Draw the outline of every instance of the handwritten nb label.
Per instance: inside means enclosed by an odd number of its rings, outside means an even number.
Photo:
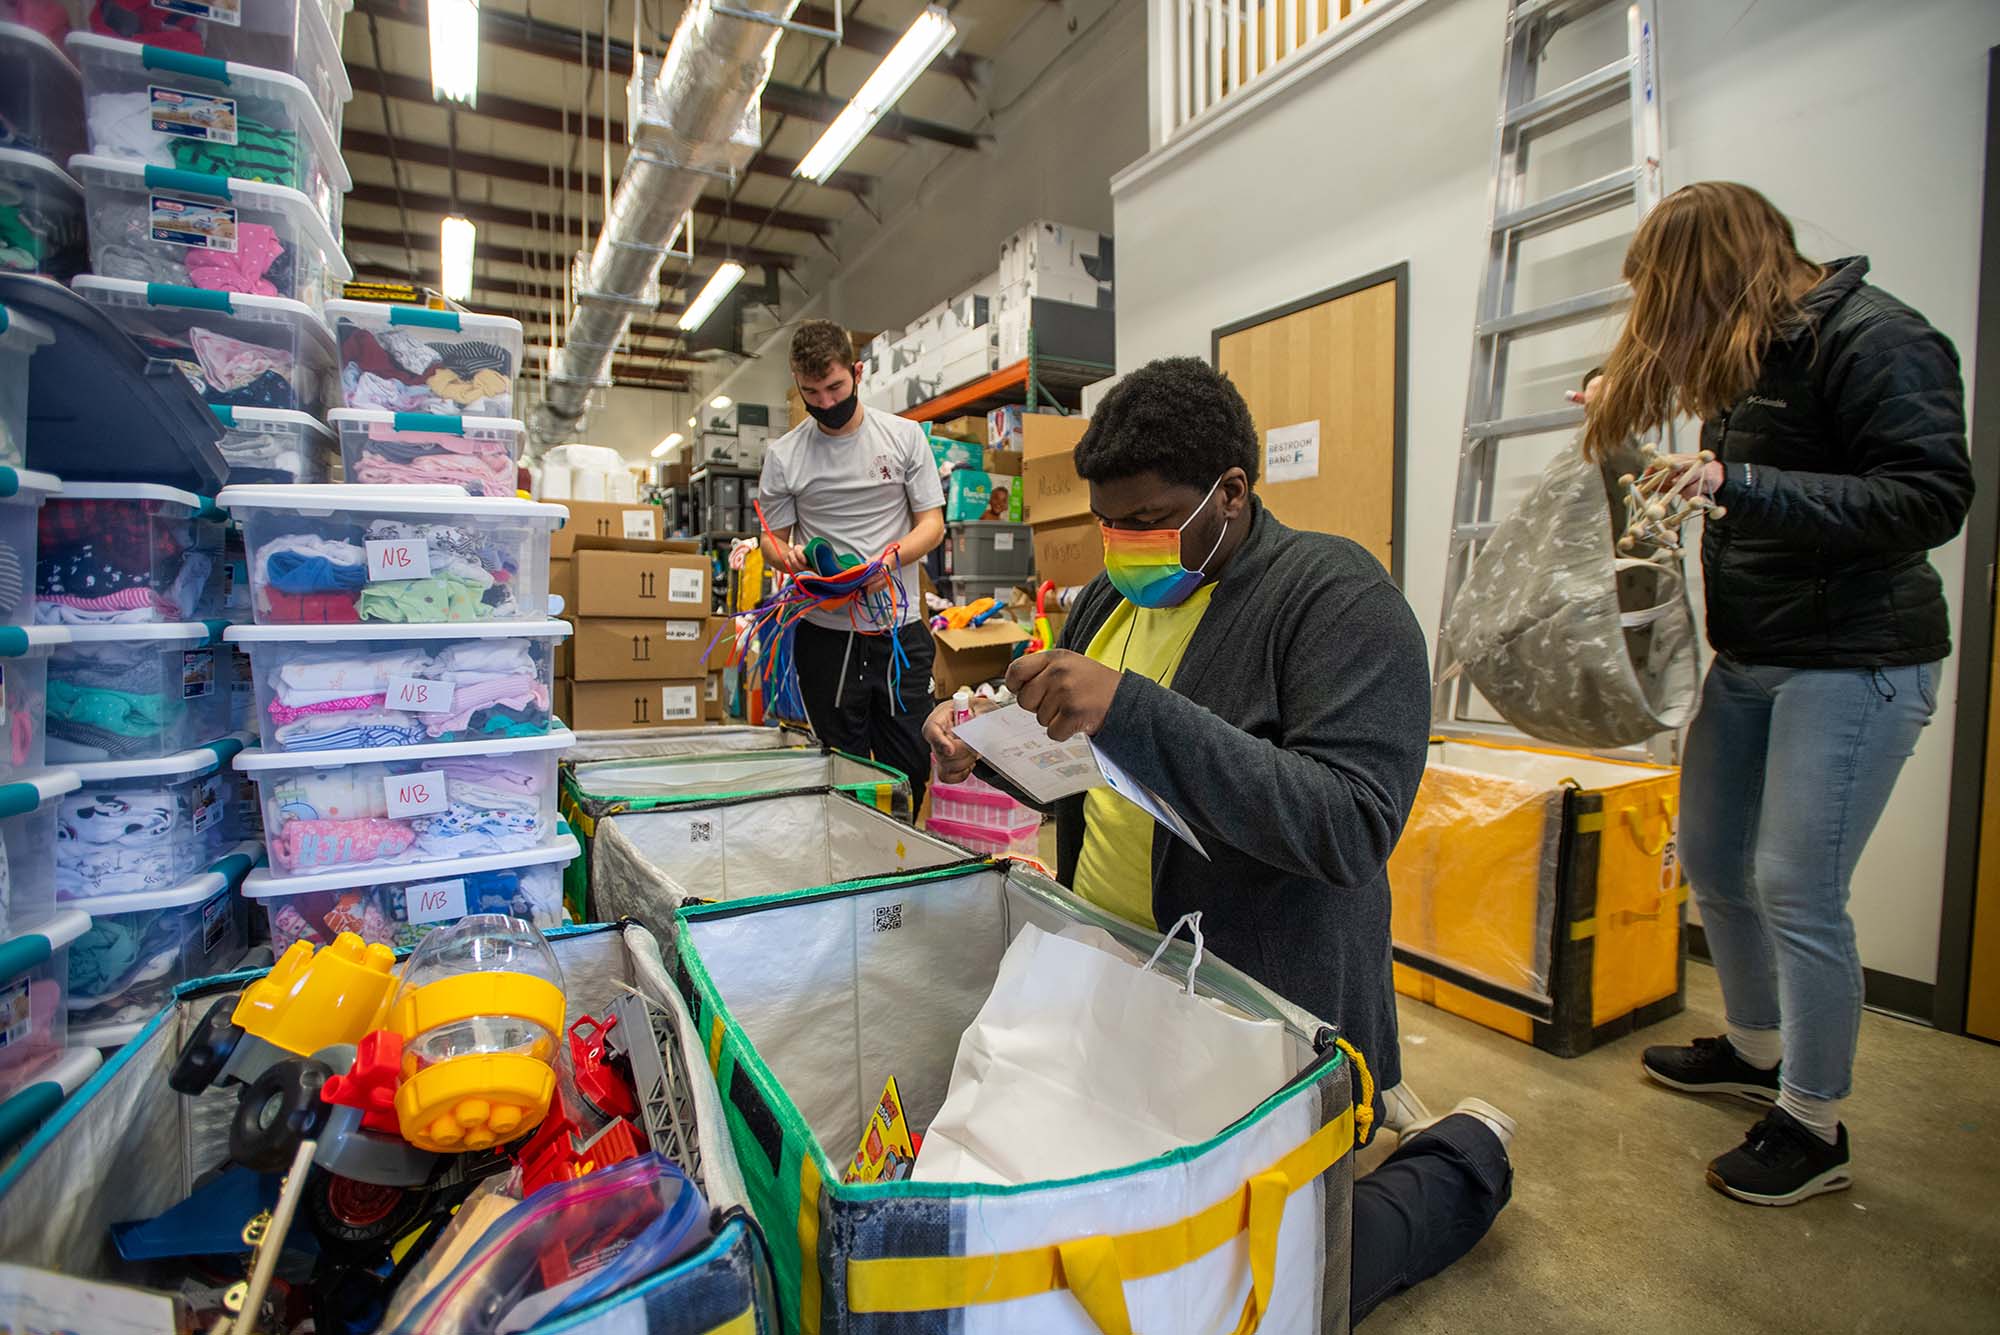
[[[662,721],[684,721],[697,719],[700,715],[700,691],[694,684],[662,687]]]
[[[664,632],[666,640],[673,641],[692,642],[700,637],[702,626],[701,621],[681,620],[669,620],[664,622]]]
[[[446,776],[439,772],[421,771],[415,773],[385,776],[384,783],[387,814],[389,818],[404,818],[443,811],[449,808]]]
[[[427,544],[419,539],[372,539],[366,541],[367,577],[369,582],[430,578],[431,560]]]
[[[669,572],[669,601],[701,603],[703,599],[704,581],[702,571],[676,568]]]
[[[451,710],[455,687],[454,683],[404,676],[390,676],[386,690],[386,707],[390,709],[418,712],[447,712]]]
[[[466,916],[466,898],[465,881],[460,879],[411,885],[405,890],[405,909],[409,923],[417,924],[454,920]]]
[[[657,539],[656,513],[652,508],[637,510],[625,510],[621,512],[624,539],[651,540]]]

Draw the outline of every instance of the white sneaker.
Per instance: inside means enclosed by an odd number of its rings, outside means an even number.
[[[1475,1097],[1462,1100],[1447,1113],[1402,1128],[1402,1140],[1406,1143],[1413,1137],[1430,1128],[1447,1116],[1461,1114],[1475,1117],[1490,1128],[1505,1150],[1509,1148],[1517,1127],[1515,1120],[1492,1105]]]
[[[1407,1081],[1382,1092],[1384,1109],[1383,1128],[1401,1131],[1419,1122],[1434,1120],[1428,1108]]]

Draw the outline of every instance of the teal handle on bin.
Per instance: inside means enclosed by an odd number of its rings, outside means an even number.
[[[217,860],[207,868],[208,872],[220,875],[227,886],[234,887],[239,885],[259,859],[243,853],[231,853]]]
[[[0,334],[4,334],[8,329],[10,321],[10,316],[7,308],[4,304],[0,304]]]
[[[14,658],[24,655],[30,647],[30,642],[25,628],[17,626],[0,627],[0,657]]]
[[[225,84],[231,82],[226,61],[149,45],[143,48],[142,63],[144,68],[170,71]]]
[[[233,623],[226,619],[214,618],[202,619],[201,624],[206,628],[207,634],[203,642],[204,647],[217,645],[222,642],[223,632]]]
[[[228,405],[210,405],[211,411],[224,426],[232,428],[236,426],[235,407]]]
[[[226,764],[243,750],[243,742],[239,737],[232,735],[209,742],[198,748],[208,750],[217,757],[218,765]],[[210,870],[218,870],[221,864],[210,867]]]
[[[12,497],[18,494],[20,482],[18,471],[8,466],[0,466],[0,498]]]
[[[0,1105],[0,1155],[4,1155],[20,1142],[59,1108],[66,1096],[61,1084],[55,1081],[43,1080],[28,1085]]]
[[[393,428],[399,431],[457,434],[464,435],[464,418],[447,414],[398,412],[393,415]]]
[[[459,331],[461,326],[458,314],[452,311],[438,311],[423,307],[393,306],[390,312],[390,325],[410,325]]]
[[[215,311],[226,314],[235,314],[229,293],[225,291],[200,289],[187,286],[149,282],[146,286],[147,305]]]
[[[21,815],[35,810],[42,801],[41,791],[36,784],[29,782],[16,782],[0,785],[0,819]]]
[[[232,199],[230,179],[225,175],[151,165],[144,168],[144,181],[149,188],[170,189],[224,199]]]
[[[53,953],[48,937],[39,933],[25,933],[0,944],[0,982],[11,981],[47,961]],[[33,785],[7,785],[11,787]]]

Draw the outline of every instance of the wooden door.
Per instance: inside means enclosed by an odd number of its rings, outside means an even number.
[[[1223,328],[1214,334],[1213,360],[1245,397],[1264,447],[1256,490],[1273,513],[1291,527],[1345,535],[1369,550],[1400,580],[1399,523],[1402,495],[1406,266],[1400,266]]]
[[[1981,792],[1983,796],[1980,819],[1971,966],[1967,995],[1966,1032],[2000,1042],[2000,644],[1996,644],[1989,663],[1987,727]],[[1993,624],[2000,626],[2000,616]]]

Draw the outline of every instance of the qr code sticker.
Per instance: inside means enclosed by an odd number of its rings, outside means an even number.
[[[900,929],[902,925],[902,902],[878,906],[874,910],[874,933],[881,933]]]
[[[688,836],[690,843],[708,844],[713,842],[715,833],[713,819],[708,819],[690,821]]]

